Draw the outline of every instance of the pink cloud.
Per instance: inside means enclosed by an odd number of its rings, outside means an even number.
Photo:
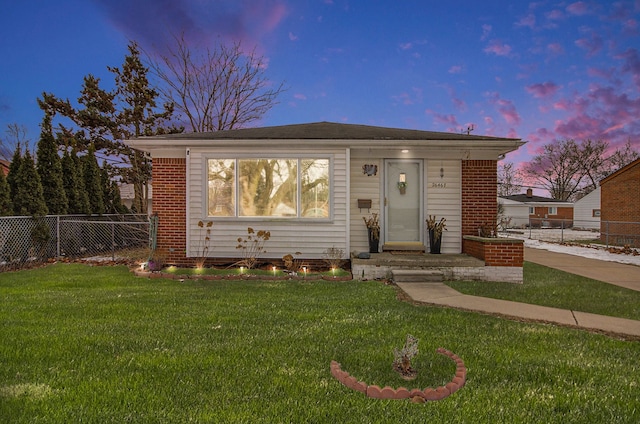
[[[448,130],[459,127],[458,121],[454,115],[450,114],[446,115],[444,114],[440,114],[432,110],[428,109],[425,112],[425,113],[432,116],[434,123],[439,124],[449,125]]]
[[[560,10],[555,9],[551,11],[546,13],[545,16],[548,20],[554,21],[564,19],[565,17],[564,13]]]
[[[305,100],[307,99],[306,95],[305,95],[301,93],[296,93],[292,96],[296,99],[301,100]]]
[[[391,97],[397,102],[406,105],[412,105],[418,103],[422,103],[423,99],[423,90],[418,87],[412,87],[411,93],[405,92]]]
[[[589,57],[593,56],[599,53],[602,49],[604,43],[602,39],[599,35],[592,31],[590,38],[582,38],[575,41],[575,44],[579,47],[587,51],[588,58]]]
[[[567,12],[572,15],[581,16],[587,14],[589,11],[586,3],[582,1],[578,1],[567,6],[566,9]]]
[[[530,29],[534,29],[535,27],[536,22],[536,18],[534,14],[533,13],[529,13],[529,14],[525,16],[518,20],[515,24],[516,27],[529,27]]]
[[[629,48],[624,52],[616,56],[616,59],[622,59],[623,61],[622,72],[630,74],[632,79],[636,85],[636,87],[640,89],[640,55],[637,49]]]
[[[510,125],[519,125],[521,121],[521,118],[515,107],[514,103],[510,100],[500,98],[500,95],[497,93],[489,93],[490,98],[489,101],[492,104],[496,106],[499,113],[506,122]]]
[[[453,74],[458,74],[462,72],[463,68],[462,66],[458,65],[454,65],[449,68],[448,73]]]
[[[512,49],[510,45],[506,44],[499,40],[492,40],[489,44],[484,50],[484,52],[494,54],[498,56],[508,56],[511,52]]]
[[[488,24],[483,24],[482,27],[483,32],[481,38],[482,41],[486,40],[488,38],[492,31],[492,26]]]
[[[564,49],[560,43],[554,42],[556,43],[551,43],[547,45],[547,49],[552,55],[557,56],[564,54]]]
[[[548,81],[548,82],[533,84],[525,87],[526,91],[530,93],[533,97],[540,98],[545,98],[553,96],[560,88],[557,84]]]
[[[288,36],[291,41],[295,41],[298,40],[298,36],[296,35],[291,32],[290,33],[289,31]]]
[[[401,43],[399,46],[400,49],[403,50],[408,50],[412,48],[413,46],[414,45],[410,42],[405,42],[407,43]]]
[[[173,36],[184,34],[185,39],[193,45],[206,45],[220,36],[223,40],[241,41],[246,50],[252,50],[255,46],[259,52],[263,50],[262,40],[283,22],[288,13],[285,0],[242,0],[231,2],[217,2],[214,8],[209,2],[187,2],[180,0],[139,0],[135,1],[125,0],[96,0],[97,4],[104,12],[112,24],[124,33],[128,38],[136,40],[145,48],[162,49],[173,40]]]

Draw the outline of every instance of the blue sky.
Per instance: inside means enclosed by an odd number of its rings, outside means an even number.
[[[506,158],[512,162],[528,161],[544,144],[556,139],[605,139],[615,148],[629,140],[640,150],[640,0],[561,1],[442,0],[192,0],[26,0],[4,3],[0,15],[0,134],[5,139],[4,129],[13,122],[27,127],[32,144],[37,142],[42,114],[36,103],[43,90],[75,102],[85,75],[94,74],[108,86],[114,81],[106,66],[121,66],[130,40],[136,40],[146,51],[161,47],[174,34],[184,32],[188,40],[201,44],[218,40],[240,40],[245,48],[253,48],[267,60],[266,76],[275,82],[284,82],[288,90],[279,97],[279,103],[257,125],[276,125],[307,122],[331,121],[460,133],[473,124],[473,134],[523,138],[528,144]]]

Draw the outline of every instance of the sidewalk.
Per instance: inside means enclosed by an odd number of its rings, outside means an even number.
[[[640,337],[640,321],[566,310],[555,308],[489,298],[465,295],[441,283],[420,283],[408,282],[396,284],[410,297],[416,301],[431,304],[452,307],[460,309],[542,322],[552,323],[622,335]],[[640,290],[640,267],[596,260],[536,249],[525,248],[525,260],[635,290]]]

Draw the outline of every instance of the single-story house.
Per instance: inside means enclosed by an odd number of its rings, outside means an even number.
[[[574,227],[583,229],[596,230],[600,230],[601,214],[601,188],[597,186],[597,188],[575,202],[573,210],[574,210],[573,217]]]
[[[507,196],[498,197],[498,201],[503,207],[503,218],[508,224],[507,226],[513,228],[524,228],[530,225],[534,227],[555,227],[559,228],[563,226],[567,228],[572,226],[573,216],[573,203],[541,196],[534,195],[533,190],[529,188],[526,193]]]
[[[424,250],[427,243],[425,220],[430,216],[445,218],[447,227],[442,240],[442,253],[481,252],[467,236],[477,236],[479,227],[495,223],[497,210],[497,160],[525,143],[518,139],[324,122],[231,130],[206,133],[171,134],[137,138],[129,142],[132,147],[152,154],[154,199],[153,210],[159,217],[157,247],[165,250],[169,262],[182,264],[202,254],[202,221],[213,221],[208,258],[242,258],[237,248],[239,239],[247,236],[248,228],[271,232],[263,257],[276,259],[300,251],[301,258],[321,260],[330,247],[342,250],[347,261],[352,253],[369,252],[368,233],[363,218],[368,219],[377,213],[380,225],[380,248],[384,250]],[[501,255],[504,266],[522,266],[522,246],[518,246],[514,262]]]
[[[640,159],[637,159],[600,181],[601,195],[601,239],[604,243],[625,246],[640,247]]]

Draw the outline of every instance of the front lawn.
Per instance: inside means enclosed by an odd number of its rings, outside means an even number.
[[[457,281],[447,282],[447,285],[464,294],[508,300],[577,311],[640,320],[640,292],[601,282],[529,262],[524,263],[524,284],[519,284],[492,282],[479,282]]]
[[[288,281],[204,281],[137,278],[124,267],[92,267],[75,264],[57,264],[45,268],[0,274],[0,423],[113,423],[134,422],[172,423],[193,422],[232,423],[507,423],[640,423],[639,376],[640,343],[613,339],[584,331],[541,324],[515,322],[490,316],[429,306],[415,306],[397,300],[395,288],[378,282]],[[439,346],[448,349],[463,358],[468,370],[466,386],[445,400],[418,404],[405,400],[375,400],[344,387],[330,375],[330,360],[340,361],[344,370],[370,384],[425,388],[449,380],[456,367],[434,352]],[[401,347],[408,333],[418,337],[420,353],[413,364],[420,376],[412,383],[405,382],[392,369],[393,347]]]

